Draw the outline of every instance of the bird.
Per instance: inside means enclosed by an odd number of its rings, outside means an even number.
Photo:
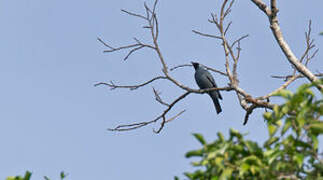
[[[210,73],[200,64],[196,62],[191,62],[195,70],[195,75],[194,73],[195,80],[200,89],[216,88],[217,86],[214,79]],[[220,98],[222,101],[222,97],[219,91],[217,90],[212,91],[208,92],[209,96],[212,98],[217,114],[218,114],[223,111],[222,110],[219,100]]]

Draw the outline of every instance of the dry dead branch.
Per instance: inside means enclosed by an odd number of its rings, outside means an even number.
[[[184,64],[168,69],[167,62],[163,55],[158,43],[159,27],[156,11],[158,0],[155,0],[151,8],[146,4],[144,4],[145,11],[145,15],[134,13],[123,9],[122,12],[134,17],[142,19],[147,23],[142,27],[148,29],[152,40],[152,44],[142,42],[136,38],[134,38],[135,43],[129,45],[114,47],[108,44],[98,37],[98,41],[108,48],[105,52],[109,53],[128,49],[128,53],[123,60],[126,60],[135,52],[144,48],[148,48],[156,52],[157,56],[162,68],[162,76],[155,77],[143,83],[135,85],[117,85],[112,82],[108,83],[102,82],[95,84],[95,86],[104,85],[112,89],[123,88],[134,90],[152,83],[158,80],[165,80],[175,85],[185,92],[168,104],[160,97],[160,93],[154,88],[153,89],[155,100],[167,108],[153,120],[136,123],[120,125],[114,128],[108,130],[115,131],[126,131],[136,129],[153,123],[160,122],[160,127],[153,132],[158,133],[165,127],[165,124],[173,120],[186,111],[184,110],[180,111],[170,118],[168,114],[177,103],[181,101],[190,94],[202,94],[213,90],[228,91],[234,91],[240,104],[240,105],[246,112],[243,124],[245,125],[253,111],[258,108],[273,109],[274,105],[270,103],[269,98],[282,89],[284,89],[298,78],[304,77],[313,82],[318,80],[317,76],[322,76],[322,73],[314,74],[307,68],[307,64],[317,54],[317,49],[312,54],[311,51],[315,46],[314,41],[311,37],[311,20],[309,23],[308,30],[305,34],[306,42],[306,48],[304,54],[298,60],[289,47],[283,36],[279,26],[277,14],[278,10],[275,0],[270,0],[270,8],[261,0],[250,0],[267,15],[270,23],[270,27],[277,42],[289,62],[296,68],[292,75],[284,76],[272,76],[275,78],[285,79],[286,82],[276,89],[266,95],[259,97],[254,97],[239,86],[239,77],[237,71],[240,59],[241,47],[241,42],[249,35],[244,35],[237,39],[231,42],[226,38],[232,25],[231,21],[226,24],[226,19],[232,11],[234,0],[223,0],[219,13],[211,13],[211,17],[208,21],[216,27],[218,34],[211,34],[193,30],[193,33],[201,36],[215,39],[220,41],[224,51],[225,72],[209,67],[205,66],[208,70],[222,75],[228,78],[228,87],[204,89],[193,89],[181,83],[171,76],[169,72],[185,67],[191,67],[191,64]],[[320,85],[317,89],[323,89]]]

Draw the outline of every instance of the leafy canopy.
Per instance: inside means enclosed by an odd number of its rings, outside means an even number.
[[[265,112],[263,116],[266,122],[269,137],[262,146],[256,142],[245,139],[245,135],[231,128],[227,139],[219,132],[215,141],[208,144],[201,134],[193,134],[203,147],[197,150],[190,151],[186,153],[186,158],[197,157],[201,159],[192,163],[192,165],[198,168],[195,172],[185,172],[186,177],[192,180],[211,180],[234,179],[319,179],[323,180],[323,160],[318,151],[319,143],[318,136],[323,134],[323,120],[321,119],[323,112],[323,99],[316,100],[315,95],[310,88],[314,85],[304,84],[294,93],[285,89],[274,95],[285,99],[285,104],[275,106],[272,112]],[[180,179],[176,176],[175,179]]]

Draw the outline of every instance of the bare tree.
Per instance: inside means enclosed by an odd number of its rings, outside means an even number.
[[[173,120],[186,111],[184,110],[180,111],[174,116],[168,118],[168,114],[176,104],[182,100],[190,94],[195,93],[201,94],[215,90],[236,92],[235,93],[241,107],[246,111],[243,124],[247,123],[249,117],[255,108],[262,108],[273,109],[275,104],[270,103],[270,98],[279,91],[286,88],[297,79],[302,78],[306,78],[311,82],[315,82],[319,80],[316,76],[322,76],[322,73],[314,74],[307,68],[308,63],[316,54],[319,50],[315,49],[314,41],[311,37],[311,20],[309,23],[308,30],[305,34],[307,47],[299,60],[294,54],[285,40],[279,26],[277,14],[278,10],[275,0],[270,0],[270,6],[268,6],[260,0],[251,0],[257,7],[265,13],[269,19],[270,27],[277,43],[289,62],[294,68],[293,72],[287,76],[272,76],[272,77],[286,80],[280,87],[278,87],[268,94],[258,97],[252,95],[239,86],[239,77],[237,72],[241,49],[241,41],[249,36],[244,35],[231,42],[227,38],[232,22],[225,21],[232,10],[234,0],[224,0],[218,14],[211,13],[211,17],[208,22],[215,25],[218,32],[216,35],[193,30],[195,34],[221,41],[224,53],[225,68],[225,72],[220,71],[210,67],[205,67],[209,70],[227,77],[229,84],[225,87],[205,89],[194,89],[184,85],[169,74],[169,72],[182,68],[192,66],[189,64],[184,64],[176,66],[172,68],[168,68],[167,61],[164,57],[159,46],[158,40],[159,34],[159,24],[156,11],[158,0],[155,0],[153,6],[149,8],[146,3],[144,4],[145,10],[145,15],[135,13],[125,10],[121,11],[127,14],[144,20],[147,24],[142,28],[149,29],[151,35],[152,43],[145,43],[134,37],[134,43],[128,45],[117,47],[113,47],[99,38],[97,40],[109,49],[103,52],[109,53],[122,50],[129,50],[128,54],[123,58],[126,60],[134,53],[144,48],[147,48],[155,51],[162,67],[162,76],[158,76],[140,84],[132,85],[117,85],[112,82],[108,83],[102,82],[95,84],[95,86],[104,85],[112,89],[123,88],[134,90],[159,80],[165,80],[175,85],[186,92],[170,102],[166,102],[159,96],[159,92],[155,89],[153,89],[155,100],[165,107],[164,111],[160,113],[157,117],[149,121],[140,122],[136,123],[119,125],[109,130],[114,131],[124,131],[136,129],[156,122],[160,122],[160,127],[153,132],[158,133],[164,128],[165,124]],[[316,86],[319,90],[323,89],[321,85]]]

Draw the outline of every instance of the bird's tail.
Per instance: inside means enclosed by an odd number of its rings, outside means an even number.
[[[222,109],[217,96],[216,91],[213,91],[210,93],[209,94],[212,99],[217,112],[217,114],[218,114],[223,111],[222,110]]]

